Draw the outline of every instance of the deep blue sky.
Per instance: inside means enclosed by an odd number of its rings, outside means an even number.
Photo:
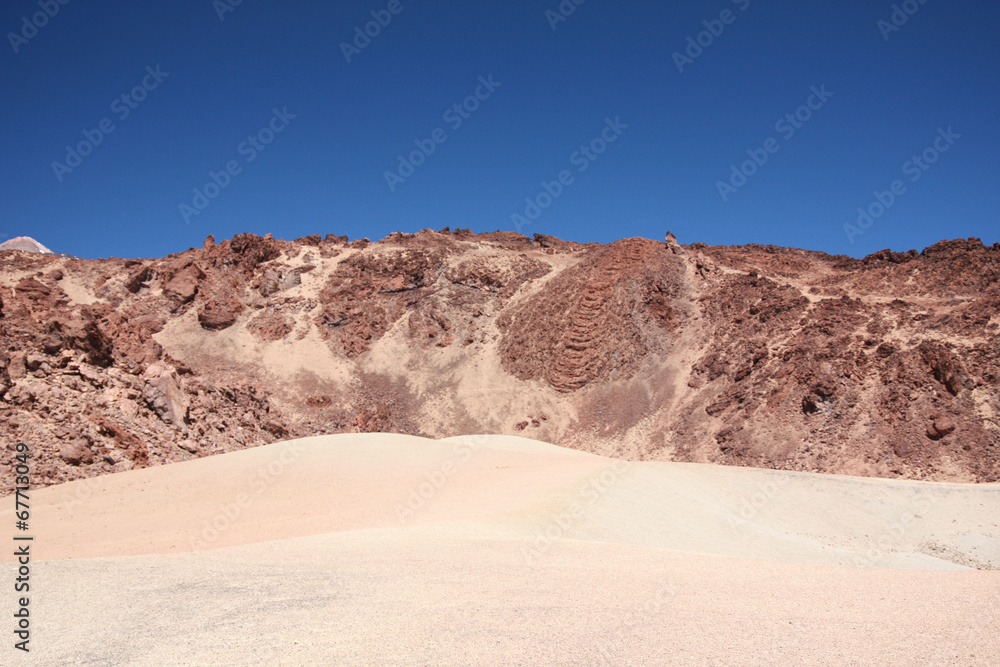
[[[682,243],[768,243],[861,256],[882,248],[919,249],[945,238],[977,236],[990,243],[998,240],[1000,151],[1000,7],[996,2],[927,0],[887,41],[877,23],[893,13],[892,1],[703,0],[681,3],[587,0],[553,30],[545,14],[560,3],[402,0],[403,11],[348,64],[340,46],[389,1],[324,2],[245,0],[221,20],[211,0],[89,3],[71,0],[15,53],[8,33],[22,31],[22,17],[40,12],[38,0],[7,0],[0,11],[0,65],[2,137],[0,236],[31,235],[52,249],[85,257],[158,256],[247,231],[290,239],[316,232],[379,239],[393,231],[469,227],[475,231],[518,230],[511,218],[565,169],[574,180],[522,233],[541,232],[572,240],[607,242],[632,235],[660,239],[671,229]],[[439,127],[448,139],[393,192],[384,174]],[[724,203],[716,184],[772,137],[780,149]],[[898,178],[907,188],[874,224],[850,243],[844,227]],[[186,222],[179,208],[233,159],[242,170],[201,213]],[[52,166],[106,118],[116,127],[61,183]],[[733,22],[681,73],[672,57],[727,8]],[[491,76],[502,85],[456,130],[442,117],[445,110],[476,92],[478,78]],[[269,123],[274,107],[296,116],[251,163],[238,146]],[[629,126],[583,173],[572,153],[600,136],[607,117]],[[940,127],[960,136],[915,183],[903,164],[933,145]],[[789,139],[774,124],[809,100],[812,85],[834,93]],[[156,65],[169,74],[123,121],[115,100],[139,84]]]

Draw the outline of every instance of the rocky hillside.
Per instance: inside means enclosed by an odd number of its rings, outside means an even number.
[[[161,259],[84,259],[0,250],[0,432],[9,451],[20,439],[36,446],[35,483],[47,484],[204,456],[297,436],[352,431],[389,431],[436,437],[479,432],[523,435],[571,447],[634,459],[690,461],[913,479],[997,481],[1000,471],[1000,246],[985,247],[978,239],[943,241],[919,253],[881,252],[861,260],[770,246],[714,247],[629,238],[609,245],[569,243],[545,236],[444,230],[392,235],[377,243],[327,236],[284,241],[247,234]],[[12,454],[0,465],[0,494],[13,488]]]

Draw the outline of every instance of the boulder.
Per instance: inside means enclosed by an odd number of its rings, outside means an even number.
[[[943,384],[952,395],[957,395],[966,385],[967,375],[959,359],[946,347],[936,342],[925,341],[919,345],[917,349],[928,366],[936,380]]]
[[[178,442],[178,447],[183,450],[193,454],[199,452],[199,446],[197,442],[193,440],[189,439],[185,439]]]
[[[164,287],[164,294],[177,305],[182,305],[192,300],[196,294],[200,283],[207,275],[196,264],[192,264],[180,271],[170,279]]]
[[[40,354],[29,354],[25,359],[25,365],[27,370],[31,372],[37,371],[45,365],[47,364],[47,358]]]
[[[89,441],[84,438],[79,438],[74,440],[61,443],[59,453],[61,459],[70,465],[91,464],[94,460],[94,455],[89,446]]]
[[[956,422],[950,417],[945,416],[934,419],[927,428],[926,432],[928,437],[932,440],[939,440],[952,433],[956,428]]]
[[[281,289],[285,290],[293,288],[301,284],[301,272],[295,269],[283,277],[281,283]]]
[[[83,317],[68,317],[51,320],[49,327],[54,342],[48,348],[52,350],[70,348],[84,353],[89,364],[105,368],[112,364],[114,343],[101,327],[96,318],[89,310],[85,309],[80,313]]]
[[[280,272],[272,268],[266,270],[261,280],[259,290],[263,296],[268,297],[281,290],[281,276]]]
[[[7,367],[7,372],[11,380],[16,382],[18,380],[25,378],[27,373],[26,360],[26,354],[23,352],[13,352]]]
[[[148,367],[143,375],[144,383],[142,393],[143,398],[148,406],[164,421],[179,427],[184,427],[190,407],[190,400],[183,390],[175,370],[167,365],[155,363]]]
[[[244,306],[234,297],[223,301],[212,299],[204,305],[198,315],[199,322],[204,329],[211,331],[218,331],[223,330],[233,325],[244,310]]]
[[[155,273],[150,267],[141,265],[132,269],[125,283],[125,287],[130,293],[137,294],[150,281],[155,277]]]

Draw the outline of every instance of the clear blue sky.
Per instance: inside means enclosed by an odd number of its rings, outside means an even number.
[[[41,0],[55,16],[42,16],[38,0],[7,0],[0,11],[1,235],[31,235],[54,250],[85,257],[161,255],[247,231],[289,239],[313,233],[381,238],[392,232],[454,227],[544,233],[582,242],[641,236],[658,239],[671,229],[682,243],[767,243],[861,256],[882,248],[919,249],[945,238],[977,236],[992,244],[1000,227],[1000,82],[1000,6],[992,1],[908,0],[906,22],[892,31],[893,1],[703,0],[681,3],[587,0],[557,23],[558,0],[492,2],[406,0],[323,2],[246,0],[219,15],[227,0],[180,0],[157,3]],[[875,191],[890,193],[894,180],[900,195],[851,243],[843,225],[856,223],[859,206],[879,212]],[[343,48],[377,11],[392,9],[391,22],[347,61]],[[514,221],[543,190],[543,180],[557,196],[534,220]],[[436,148],[411,174],[397,159],[416,150],[418,139]],[[234,173],[210,201],[194,195],[232,162]],[[97,138],[102,125],[115,128],[78,161],[65,149]],[[768,160],[743,182],[731,172],[752,156]],[[676,55],[708,29],[691,59],[679,68]],[[933,164],[906,164],[929,149]],[[466,111],[444,113],[479,92]],[[807,121],[775,123],[796,112]],[[832,96],[810,97],[823,86]]]

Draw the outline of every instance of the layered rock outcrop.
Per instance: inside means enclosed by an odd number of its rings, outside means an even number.
[[[246,234],[160,259],[87,261],[64,256],[0,250],[0,428],[6,448],[23,439],[35,447],[37,484],[47,484],[260,445],[281,438],[345,431],[395,431],[440,437],[475,432],[519,434],[603,454],[918,479],[993,481],[1000,476],[1000,250],[975,239],[944,241],[919,252],[882,251],[861,259],[769,246],[716,247],[630,238],[607,245],[573,243],[542,235],[431,231],[392,235],[377,243],[332,235],[286,241]],[[10,458],[0,465],[0,484],[11,489]]]

